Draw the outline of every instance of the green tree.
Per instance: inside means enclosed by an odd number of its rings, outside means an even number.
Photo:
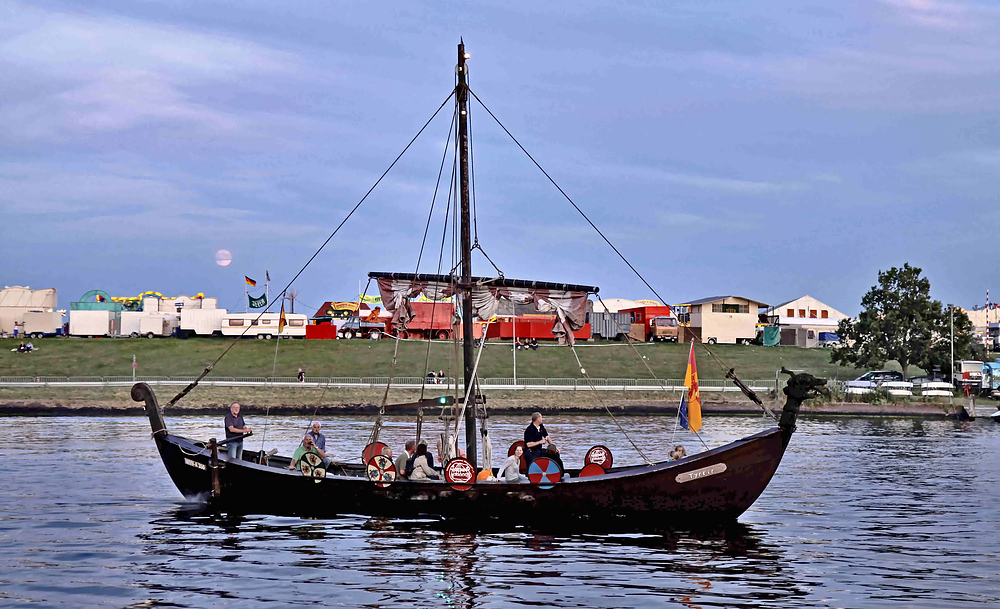
[[[861,301],[862,310],[857,319],[843,319],[837,328],[842,343],[832,351],[831,362],[869,368],[881,368],[888,360],[898,362],[906,378],[911,364],[929,371],[935,367],[949,370],[950,346],[949,313],[941,302],[930,299],[930,281],[921,275],[922,270],[907,263],[902,267],[878,272],[878,285],[872,287]],[[963,311],[955,310],[955,359],[964,359],[979,355],[971,321]]]

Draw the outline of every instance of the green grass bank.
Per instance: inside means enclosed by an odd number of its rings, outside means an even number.
[[[223,338],[172,339],[46,338],[35,341],[36,351],[26,354],[10,352],[20,341],[0,339],[0,376],[131,376],[133,354],[138,362],[138,375],[193,376],[215,360],[231,342]],[[388,376],[396,341],[340,340],[300,340],[264,341],[243,339],[239,341],[211,374],[222,376],[272,376],[294,377],[299,367],[309,376]],[[596,378],[651,378],[644,361],[658,378],[677,379],[684,376],[689,346],[663,343],[631,345],[624,343],[601,341],[579,343],[576,350],[589,375]],[[728,367],[734,367],[742,379],[771,379],[782,366],[831,379],[853,379],[862,371],[831,364],[828,349],[717,345],[711,349]],[[394,376],[423,376],[428,369],[444,370],[454,377],[456,348],[449,342],[400,342]],[[522,378],[579,378],[580,372],[570,348],[544,345],[535,350],[517,351],[517,377]],[[513,355],[510,344],[488,343],[479,366],[481,378],[510,378],[513,374]],[[725,370],[696,345],[700,378],[723,379]]]

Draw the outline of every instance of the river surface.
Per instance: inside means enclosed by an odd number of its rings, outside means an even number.
[[[232,518],[199,514],[174,488],[156,454],[145,418],[0,418],[0,606],[5,607],[500,607],[1000,607],[1000,458],[1000,426],[988,420],[969,422],[911,419],[803,419],[779,470],[760,500],[733,527],[716,533],[618,534],[558,534],[518,529],[474,533],[430,522],[397,522],[353,517],[313,520],[259,516]],[[545,422],[570,468],[579,465],[587,448],[599,442],[612,448],[619,465],[640,460],[609,417],[551,416]],[[663,458],[671,438],[672,418],[660,416],[622,416],[621,423],[650,457]],[[339,417],[322,422],[336,457],[356,458],[372,423],[364,417]],[[246,446],[291,450],[310,421],[291,417],[269,420],[265,439],[262,419],[248,417],[256,432]],[[708,417],[702,436],[711,447],[765,428],[767,422],[754,417]],[[171,432],[202,439],[221,434],[221,416],[168,418]],[[491,418],[497,464],[508,443],[519,437],[526,422],[512,417]],[[413,431],[411,422],[389,421],[382,436],[396,450]],[[692,452],[700,443],[684,431],[674,439]]]

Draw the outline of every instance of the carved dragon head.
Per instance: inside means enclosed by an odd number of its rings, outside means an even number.
[[[828,380],[815,377],[807,373],[795,373],[783,367],[781,372],[789,375],[790,377],[783,391],[789,399],[801,402],[807,399],[818,397],[822,395],[829,396],[829,391],[825,386]]]

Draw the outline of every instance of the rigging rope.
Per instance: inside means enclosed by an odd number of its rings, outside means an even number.
[[[577,362],[581,373],[587,380],[589,385],[595,396],[618,427],[623,434],[647,465],[653,465],[653,462],[646,456],[621,425],[600,396],[596,389],[590,376],[581,362],[574,345],[570,344],[570,348]]]
[[[625,257],[618,249],[590,219],[576,203],[534,158],[517,139],[470,88],[469,92],[512,140],[573,207],[625,263],[633,272],[661,302],[666,302],[643,276]]]
[[[305,270],[367,199],[374,190],[441,111],[455,93],[453,89],[438,108],[408,143],[365,194],[287,284],[282,291],[284,293]],[[198,377],[167,403],[166,407],[170,407],[185,396],[198,385],[201,380],[211,372],[214,368],[228,353],[254,324],[251,324],[244,329],[240,336],[236,337],[223,353],[204,369]],[[268,311],[273,303],[268,303],[267,307],[257,316],[257,320]]]

